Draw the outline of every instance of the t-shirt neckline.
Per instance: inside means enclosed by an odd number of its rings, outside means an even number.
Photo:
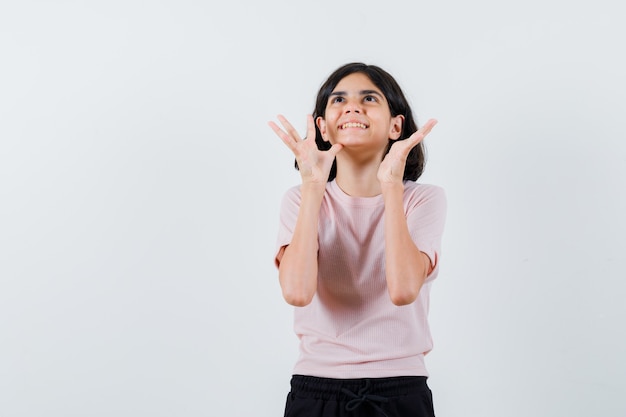
[[[383,198],[382,194],[370,197],[358,197],[352,196],[344,192],[338,184],[334,178],[329,184],[329,190],[331,194],[345,204],[353,206],[372,207],[384,204]]]

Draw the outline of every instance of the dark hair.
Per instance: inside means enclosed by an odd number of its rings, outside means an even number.
[[[400,87],[394,78],[387,72],[378,66],[355,62],[346,64],[340,67],[333,72],[319,89],[313,114],[314,121],[317,117],[324,117],[328,99],[338,83],[347,76],[354,73],[363,73],[381,90],[387,101],[392,116],[403,115],[404,120],[400,137],[396,140],[404,140],[419,129],[413,116],[411,108]],[[426,159],[426,152],[423,142],[421,142],[411,150],[407,158],[403,179],[415,181],[420,177],[424,170]],[[328,150],[333,145],[323,140],[320,130],[315,125],[316,135],[315,140],[319,150]],[[328,181],[332,181],[336,177],[337,165],[335,160],[330,171]],[[395,141],[390,139],[384,155],[388,153],[391,146]],[[299,169],[296,161],[295,168]]]

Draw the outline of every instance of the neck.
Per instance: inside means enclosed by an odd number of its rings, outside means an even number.
[[[338,186],[347,194],[354,197],[372,197],[382,194],[382,189],[377,176],[379,168],[382,162],[386,146],[377,148],[364,146],[354,148],[346,146],[336,155],[337,169],[337,174],[335,179]]]
[[[377,175],[380,162],[376,162],[364,164],[356,163],[352,160],[340,158],[338,154],[337,163],[337,174],[335,180],[338,186],[347,194],[354,197],[372,197],[381,194],[382,190]]]

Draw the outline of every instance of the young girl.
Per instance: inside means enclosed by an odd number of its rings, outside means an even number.
[[[276,257],[280,283],[285,301],[295,306],[294,329],[300,340],[300,357],[295,365],[285,411],[285,417],[412,416],[434,416],[431,392],[428,386],[424,357],[433,347],[427,320],[430,285],[437,275],[446,207],[445,194],[440,187],[415,182],[423,172],[425,160],[423,140],[437,122],[430,119],[418,130],[409,105],[402,91],[392,76],[378,66],[350,62],[333,72],[319,90],[313,115],[308,117],[307,134],[304,140],[284,117],[278,116],[282,128],[272,121],[269,125],[295,156],[302,183],[288,190],[282,200]]]

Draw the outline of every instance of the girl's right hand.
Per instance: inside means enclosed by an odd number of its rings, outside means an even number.
[[[326,151],[320,151],[315,141],[315,126],[312,115],[307,115],[307,134],[305,139],[301,139],[294,127],[290,124],[283,115],[276,116],[283,126],[284,130],[275,123],[271,121],[267,123],[293,153],[296,159],[302,180],[303,184],[317,184],[325,187],[334,160],[337,153],[341,151],[343,145],[337,144],[332,145],[330,149]]]

